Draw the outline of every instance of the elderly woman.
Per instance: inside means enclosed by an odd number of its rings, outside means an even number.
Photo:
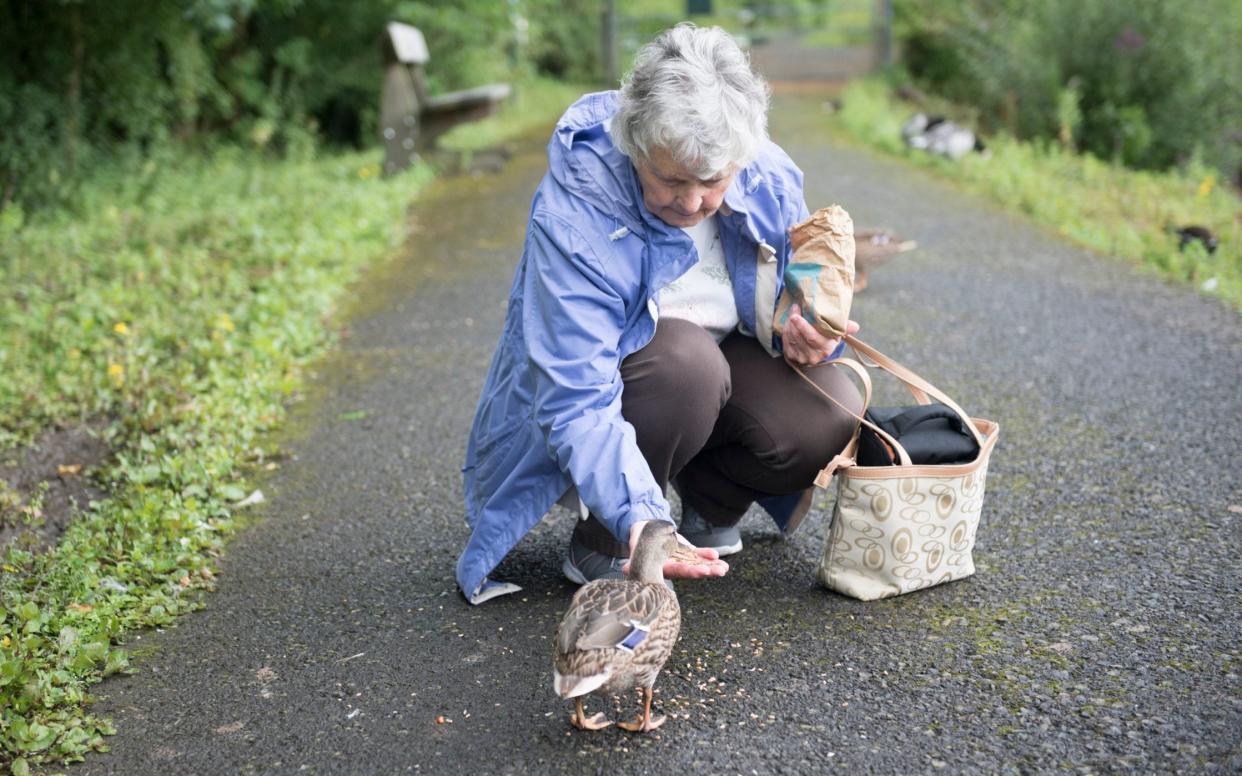
[[[738,521],[758,501],[785,531],[793,530],[809,506],[814,474],[847,443],[857,422],[806,385],[790,365],[812,366],[832,357],[841,343],[825,338],[796,314],[781,337],[773,333],[773,318],[790,252],[787,229],[808,217],[799,169],[766,135],[767,87],[726,32],[684,24],[665,32],[641,50],[620,91],[586,95],[564,113],[548,146],[549,169],[534,196],[522,255],[509,296],[506,321],[475,415],[464,469],[466,510],[473,533],[457,564],[457,582],[473,604],[518,588],[487,578],[505,555],[558,501],[581,509],[562,568],[574,583],[618,576],[645,521],[673,521],[665,490],[672,481],[682,501],[680,533],[701,558],[699,564],[673,560],[665,568],[666,577],[723,576],[729,566],[719,557],[742,550]],[[820,387],[853,408],[862,408],[859,394],[839,370],[823,368],[807,372]]]

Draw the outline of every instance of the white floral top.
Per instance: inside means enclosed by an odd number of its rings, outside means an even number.
[[[739,320],[716,217],[712,215],[695,226],[682,229],[693,239],[700,260],[681,276],[661,289],[658,294],[659,316],[682,319],[698,324],[714,336],[718,343],[737,327]]]

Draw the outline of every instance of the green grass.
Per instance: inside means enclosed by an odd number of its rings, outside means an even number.
[[[330,342],[325,323],[342,291],[362,267],[397,247],[405,208],[431,175],[425,167],[385,181],[378,178],[377,153],[359,153],[283,162],[232,150],[205,157],[151,159],[135,172],[120,171],[86,185],[78,212],[41,213],[27,223],[15,208],[0,214],[0,338],[0,450],[28,442],[44,427],[102,421],[116,460],[103,477],[111,496],[77,520],[53,550],[40,555],[14,545],[5,554],[0,592],[0,762],[10,758],[14,774],[40,762],[72,759],[101,747],[109,724],[84,712],[87,685],[126,666],[125,633],[137,627],[163,624],[197,604],[196,591],[212,586],[214,560],[235,524],[231,505],[245,495],[244,473],[265,456],[258,434],[277,425],[306,365]]]
[[[856,141],[916,163],[1029,217],[1086,247],[1148,267],[1166,277],[1192,284],[1203,293],[1221,298],[1236,309],[1242,309],[1242,226],[1237,219],[1242,202],[1216,171],[1193,162],[1183,170],[1158,173],[1132,170],[1050,144],[1032,144],[1002,134],[987,138],[990,159],[972,155],[956,163],[905,147],[900,134],[901,123],[916,110],[895,100],[879,79],[853,83],[842,95],[844,106],[836,121]],[[1216,233],[1222,244],[1212,256],[1193,243],[1182,253],[1168,225],[1204,224]],[[953,106],[941,105],[935,111],[954,116]]]
[[[272,450],[261,434],[279,424],[310,363],[333,343],[329,320],[351,282],[363,268],[397,249],[405,238],[404,212],[433,174],[425,165],[389,179],[379,178],[380,151],[281,161],[252,152],[227,149],[210,155],[164,152],[135,165],[123,165],[84,184],[75,211],[40,212],[28,218],[12,207],[0,215],[0,421],[0,461],[49,427],[90,423],[102,430],[116,458],[99,477],[109,496],[80,515],[54,548],[43,554],[12,545],[0,560],[0,769],[22,774],[43,764],[80,760],[86,751],[104,749],[111,725],[88,711],[90,684],[127,667],[126,636],[137,628],[164,625],[201,604],[202,593],[214,585],[215,562],[238,523],[235,504],[248,493],[246,476],[271,461]],[[475,150],[549,122],[580,90],[533,85],[492,125],[458,130],[451,141],[458,150]]]
[[[876,3],[871,0],[838,0],[827,5],[827,11],[817,25],[801,38],[801,44],[810,47],[834,47],[870,45],[874,42],[873,15],[876,11]]]

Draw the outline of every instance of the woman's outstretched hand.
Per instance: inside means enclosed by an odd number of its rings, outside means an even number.
[[[783,353],[786,360],[792,364],[804,366],[813,366],[820,363],[830,355],[840,345],[840,339],[825,337],[803,318],[799,305],[793,305],[782,335]],[[851,320],[847,324],[847,334],[854,335],[860,328],[857,322]]]
[[[663,576],[667,579],[693,579],[724,576],[730,570],[727,562],[719,558],[719,554],[715,549],[693,547],[685,538],[678,534],[678,540],[682,546],[663,566]],[[631,529],[629,543],[632,556],[643,527],[648,521],[641,521],[634,524]],[[628,561],[622,569],[628,574],[629,566]]]

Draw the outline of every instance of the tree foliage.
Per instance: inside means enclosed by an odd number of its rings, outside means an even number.
[[[380,38],[387,21],[403,21],[421,28],[430,47],[429,86],[433,92],[514,78],[540,68],[576,78],[592,75],[598,43],[598,3],[594,0],[369,0],[168,0],[156,4],[139,0],[44,0],[0,0],[0,153],[0,209],[14,200],[28,207],[70,200],[86,168],[119,155],[146,153],[154,145],[235,142],[286,153],[306,150],[319,140],[355,146],[371,143],[376,128],[382,64]]]
[[[983,126],[1003,126],[1021,137],[1054,139],[1107,160],[1118,160],[1132,167],[1163,169],[1197,156],[1233,177],[1242,166],[1242,59],[1237,56],[1237,42],[1242,39],[1242,6],[1232,0],[1046,0],[1034,3],[1017,0],[974,0],[946,4],[933,0],[899,0],[896,6],[906,65],[918,80],[950,99],[976,107]]]

